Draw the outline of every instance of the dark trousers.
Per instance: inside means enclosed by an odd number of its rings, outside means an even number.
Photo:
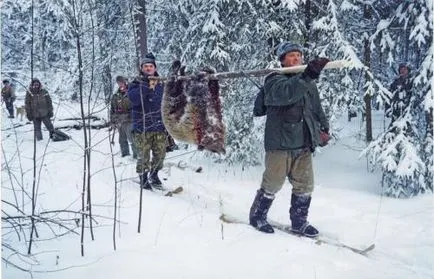
[[[119,124],[118,123],[117,127],[119,135],[119,143],[121,150],[122,157],[130,154],[129,149],[129,142],[131,142],[131,150],[132,148],[133,157],[137,157],[137,149],[134,141],[132,136],[131,129],[132,129],[131,122],[123,122]]]
[[[54,128],[50,118],[47,115],[46,117],[38,118],[33,119],[34,128],[36,140],[42,140],[41,123],[42,121],[44,124],[44,125],[50,133],[50,137],[53,132],[54,132]]]
[[[10,115],[10,116],[14,116],[14,112],[13,101],[5,101],[6,108],[8,111]]]

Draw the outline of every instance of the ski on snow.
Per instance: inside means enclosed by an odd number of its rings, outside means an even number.
[[[163,196],[167,196],[172,197],[172,196],[180,193],[184,190],[182,186],[177,186],[179,187],[169,189],[163,186],[160,189],[156,187],[154,188],[153,186],[152,190],[143,189],[145,190],[145,191],[157,193],[159,192],[162,193]],[[134,182],[140,185],[140,181],[133,179]]]
[[[179,186],[173,189],[168,189],[164,187],[160,190],[160,189],[153,188],[154,191],[158,191],[162,192],[163,195],[166,196],[172,197],[173,195],[178,194],[184,191],[182,186]]]
[[[324,244],[346,249],[355,253],[365,256],[371,251],[375,248],[375,244],[372,244],[365,248],[358,248],[345,244],[333,239],[320,234],[318,237],[312,238],[311,239],[316,242],[314,243],[319,245]],[[291,226],[271,220],[267,219],[268,223],[274,228],[278,230],[297,237],[304,237],[291,231]],[[227,214],[223,214],[220,216],[220,220],[226,223],[233,224],[242,224],[250,226],[248,222],[239,218]],[[308,237],[305,238],[309,239]]]

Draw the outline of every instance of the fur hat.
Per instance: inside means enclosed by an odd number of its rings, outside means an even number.
[[[1,82],[3,82],[3,84],[8,84],[11,82],[7,79],[5,79]]]
[[[147,63],[153,64],[156,68],[155,56],[151,53],[147,53],[144,58],[141,64],[141,68],[144,64],[149,64]]]
[[[302,55],[302,48],[299,44],[286,41],[288,42],[282,42],[278,47],[276,53],[276,54],[281,62],[282,60],[286,54],[290,52],[297,51],[301,53]]]

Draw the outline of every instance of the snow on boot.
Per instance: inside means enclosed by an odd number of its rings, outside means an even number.
[[[140,184],[141,188],[148,190],[152,190],[151,184],[149,182],[148,178],[148,174],[149,173],[145,172],[139,176],[140,180]]]
[[[318,230],[307,222],[308,211],[311,203],[311,198],[310,194],[301,194],[303,195],[292,194],[291,198],[290,217],[291,223],[292,221],[291,231],[297,234],[308,237],[312,238],[318,236],[319,233]]]
[[[269,233],[274,233],[274,229],[272,227],[267,221],[267,214],[270,207],[274,199],[274,195],[267,194],[263,189],[259,189],[256,194],[256,196],[250,210],[249,223],[258,230],[262,232]]]
[[[151,184],[152,188],[154,188],[158,190],[163,190],[162,183],[158,176],[158,171],[153,171],[150,173],[149,182]]]

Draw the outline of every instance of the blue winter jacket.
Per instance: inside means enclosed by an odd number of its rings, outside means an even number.
[[[132,133],[151,132],[164,132],[165,128],[163,123],[161,109],[164,86],[160,81],[153,90],[149,86],[149,79],[145,78],[138,78],[129,85],[128,92],[128,96],[130,100],[132,109]]]

